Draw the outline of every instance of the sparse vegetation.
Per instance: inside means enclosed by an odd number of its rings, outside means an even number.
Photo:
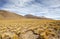
[[[0,20],[0,39],[60,39],[60,21],[50,20],[46,20],[32,19],[21,19],[17,20]]]

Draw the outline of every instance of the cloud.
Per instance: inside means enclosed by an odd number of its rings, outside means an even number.
[[[56,7],[60,6],[60,0],[40,0],[41,2],[40,3],[48,7]]]
[[[22,15],[25,15],[25,14],[33,14],[33,15],[37,15],[37,16],[45,16],[50,18],[54,18],[54,19],[60,19],[59,17],[60,17],[60,0],[6,0],[4,2],[1,0],[1,3],[0,4],[4,5],[2,7],[0,6],[1,7],[0,9],[9,10],[10,11],[16,12],[17,14],[22,14]],[[4,2],[6,2],[4,3]]]

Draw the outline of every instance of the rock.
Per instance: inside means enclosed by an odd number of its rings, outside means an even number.
[[[20,35],[22,39],[36,39],[40,36],[38,35],[33,34],[33,32],[31,31],[29,31],[24,34],[22,34]]]

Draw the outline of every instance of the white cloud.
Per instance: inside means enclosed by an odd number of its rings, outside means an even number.
[[[60,0],[43,0],[41,1],[42,3],[43,4],[50,7],[56,7],[60,6]]]

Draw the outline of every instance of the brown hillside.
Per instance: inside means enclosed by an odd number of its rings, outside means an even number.
[[[16,19],[25,18],[21,15],[19,15],[15,13],[6,11],[4,10],[0,10],[0,19]]]

